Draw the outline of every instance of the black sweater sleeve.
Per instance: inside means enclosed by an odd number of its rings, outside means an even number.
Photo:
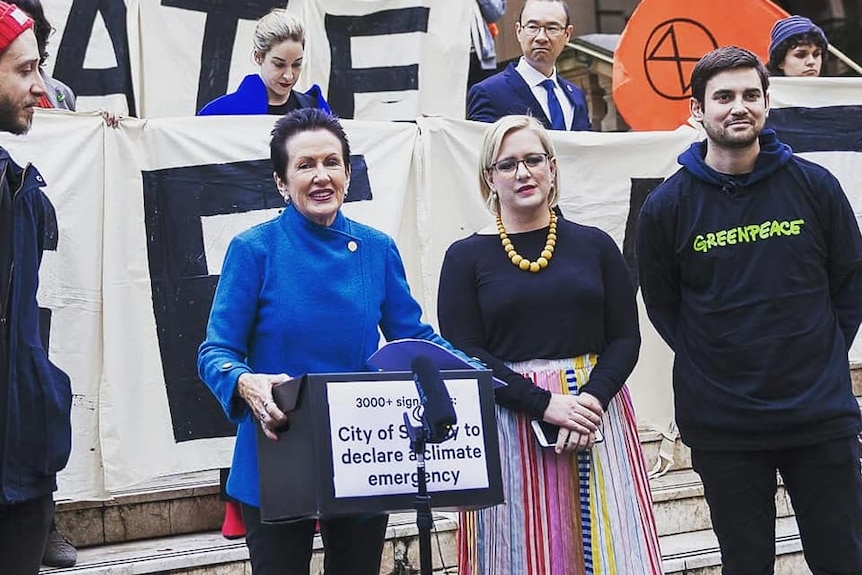
[[[463,249],[463,244],[456,243],[447,250],[442,267],[438,295],[438,318],[441,335],[468,355],[477,358],[488,366],[496,377],[506,382],[508,386],[495,389],[495,400],[503,407],[528,414],[533,417],[541,419],[550,401],[551,393],[537,387],[530,380],[508,368],[505,363],[487,350],[481,312],[478,299],[475,268],[469,249]]]
[[[826,229],[829,235],[827,246],[829,251],[828,264],[828,277],[831,299],[838,323],[843,335],[848,352],[855,338],[862,320],[862,239],[854,212],[838,180],[831,174],[825,172],[822,186],[831,193],[824,195],[830,200],[829,223]]]
[[[636,247],[638,273],[642,294],[648,315],[656,330],[673,351],[677,348],[675,338],[678,327],[681,301],[681,292],[678,269],[675,259],[675,251],[668,224],[654,214],[656,198],[650,196],[642,208],[637,222]]]
[[[638,358],[641,342],[636,301],[630,273],[623,257],[613,240],[605,234],[598,234],[598,244],[601,255],[601,281],[605,296],[604,311],[604,326],[606,345],[590,374],[589,382],[581,388],[581,392],[590,393],[600,400],[605,409],[624,383],[633,370]]]

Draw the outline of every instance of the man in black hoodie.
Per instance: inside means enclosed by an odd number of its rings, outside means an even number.
[[[772,573],[775,557],[775,497],[778,470],[793,503],[807,562],[814,573],[862,573],[862,480],[856,436],[862,428],[859,407],[851,391],[848,351],[862,320],[862,237],[852,210],[836,178],[823,167],[797,157],[764,126],[769,108],[767,72],[755,55],[738,47],[722,47],[704,56],[692,71],[691,113],[706,131],[706,141],[694,144],[678,158],[683,167],[649,195],[639,217],[637,237],[638,271],[650,321],[676,354],[673,371],[676,416],[682,439],[691,447],[693,467],[700,475],[721,549],[724,574]]]

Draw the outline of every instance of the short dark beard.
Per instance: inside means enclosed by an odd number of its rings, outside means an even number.
[[[22,125],[18,118],[21,110],[7,98],[0,97],[0,131],[8,132],[13,134],[20,135],[26,134],[29,130],[31,126],[31,121],[26,122]]]
[[[724,138],[716,138],[714,134],[704,126],[708,138],[712,144],[728,149],[744,149],[749,147],[758,141],[763,128],[756,129],[752,138],[743,140]],[[725,129],[725,134],[727,133]]]

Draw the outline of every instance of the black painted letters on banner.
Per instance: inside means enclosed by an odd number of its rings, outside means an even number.
[[[143,173],[144,210],[150,278],[159,347],[174,435],[176,442],[233,435],[235,431],[211,393],[196,375],[197,348],[204,339],[210,310],[219,276],[210,274],[205,253],[202,217],[232,214],[283,207],[284,203],[273,182],[270,160],[252,161],[171,168]],[[351,156],[351,182],[345,201],[370,200],[372,195],[364,156]]]
[[[125,95],[130,116],[136,114],[135,100],[132,85],[126,19],[126,3],[122,0],[73,0],[71,9],[57,53],[52,76],[68,85],[77,96],[102,96],[118,94]],[[84,61],[90,43],[97,14],[101,14],[111,40],[117,65],[113,68],[101,69],[92,69],[84,68]]]
[[[207,13],[203,40],[201,45],[200,72],[196,105],[196,110],[200,110],[205,104],[227,92],[231,60],[239,19],[256,21],[274,8],[286,8],[289,3],[285,0],[233,0],[229,1],[219,0],[163,0],[160,5]],[[253,48],[249,42],[249,52]]]

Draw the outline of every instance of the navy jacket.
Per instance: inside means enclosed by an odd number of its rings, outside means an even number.
[[[40,188],[45,184],[37,170],[29,164],[25,170],[15,164],[4,149],[0,148],[0,186],[9,186],[12,181],[22,183],[18,189],[12,188],[13,231],[11,288],[6,312],[7,340],[0,358],[0,382],[2,426],[0,466],[0,503],[20,502],[49,494],[56,488],[56,473],[66,465],[71,450],[71,389],[69,377],[49,361],[39,333],[39,310],[36,298],[39,266],[47,242],[56,243],[56,217],[52,205]]]
[[[720,450],[768,449],[801,446],[851,436],[862,430],[859,408],[852,393],[847,353],[862,320],[862,240],[853,211],[836,178],[825,168],[797,157],[769,129],[760,136],[761,151],[751,174],[730,176],[716,172],[704,162],[705,143],[696,143],[678,158],[683,167],[649,195],[640,213],[636,245],[640,280],[647,311],[658,332],[675,351],[673,374],[677,423],[684,441],[693,448]]]
[[[268,98],[265,85],[261,77],[257,74],[252,74],[245,77],[236,91],[218,98],[208,103],[198,112],[198,116],[219,115],[268,115]],[[323,96],[319,87],[315,84],[306,92],[293,91],[299,100],[301,108],[318,108],[331,113],[331,109]]]
[[[488,123],[492,123],[507,115],[529,115],[540,121],[547,129],[551,129],[550,120],[534,96],[530,87],[516,69],[513,63],[502,71],[472,86],[468,93],[468,104],[467,119]],[[558,76],[558,82],[575,110],[570,131],[587,131],[591,129],[591,125],[588,110],[583,92],[573,84]]]

